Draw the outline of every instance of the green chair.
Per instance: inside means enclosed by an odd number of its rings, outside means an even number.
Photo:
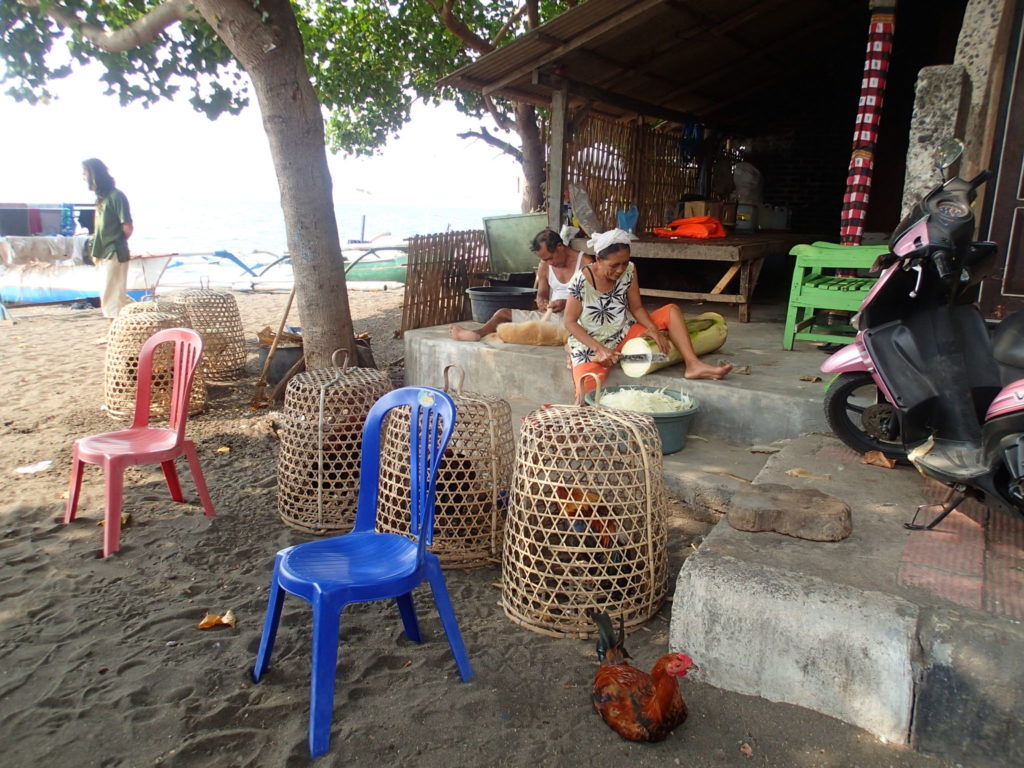
[[[789,253],[796,256],[784,334],[783,344],[785,349],[792,350],[795,340],[801,340],[844,344],[850,342],[855,330],[849,325],[824,325],[818,318],[824,312],[835,311],[852,313],[857,311],[862,301],[876,281],[876,277],[843,277],[832,274],[835,270],[867,270],[872,266],[878,256],[890,252],[887,245],[850,246],[824,242],[795,245]]]

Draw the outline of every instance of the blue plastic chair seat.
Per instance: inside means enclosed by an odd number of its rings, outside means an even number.
[[[460,676],[467,682],[473,675],[437,556],[427,550],[432,538],[438,470],[455,425],[455,406],[448,394],[426,387],[404,387],[382,396],[368,413],[363,432],[359,493],[354,531],[343,535],[304,543],[281,550],[276,555],[263,632],[252,676],[257,683],[269,666],[286,592],[308,601],[313,609],[312,663],[309,730],[309,747],[312,758],[325,753],[329,748],[341,615],[348,603],[395,598],[406,635],[412,642],[422,642],[411,591],[424,581],[428,582]],[[398,406],[410,408],[409,499],[410,527],[413,537],[375,531],[379,486],[381,426],[388,411]]]
[[[315,541],[288,548],[281,552],[279,579],[285,588],[297,594],[307,583],[323,592],[339,589],[357,590],[361,585],[373,588],[374,598],[393,597],[408,591],[404,584],[405,579],[413,577],[419,582],[416,542],[404,536],[391,533],[353,533],[333,539]],[[387,595],[386,583],[403,582],[393,594]]]

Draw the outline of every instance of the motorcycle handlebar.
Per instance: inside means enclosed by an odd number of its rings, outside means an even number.
[[[942,280],[948,280],[953,273],[953,270],[950,264],[948,254],[944,251],[939,250],[933,254],[933,262],[939,275]]]
[[[980,186],[991,178],[992,173],[989,169],[984,169],[975,177],[968,182],[971,189],[975,189]]]

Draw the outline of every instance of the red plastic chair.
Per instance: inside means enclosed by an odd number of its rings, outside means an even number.
[[[130,429],[90,436],[76,440],[73,445],[71,477],[64,523],[70,523],[75,518],[85,462],[101,466],[105,474],[105,505],[104,558],[119,549],[124,469],[129,466],[160,463],[172,498],[179,502],[185,501],[173,460],[183,454],[187,457],[191,473],[207,516],[213,516],[214,512],[193,442],[185,438],[190,393],[195,372],[202,354],[203,345],[201,337],[192,329],[172,328],[160,331],[149,338],[142,347],[139,358],[135,415]],[[156,347],[167,342],[174,342],[172,393],[168,428],[149,427],[153,355]]]

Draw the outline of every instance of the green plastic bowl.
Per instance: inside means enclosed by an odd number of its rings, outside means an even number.
[[[695,400],[694,406],[688,410],[669,413],[659,413],[641,412],[653,419],[662,443],[662,454],[669,454],[677,452],[685,447],[690,423],[699,408]],[[662,391],[663,387],[625,385],[627,386],[613,386],[601,389],[602,396],[624,389],[644,391],[655,393],[659,392],[675,399],[681,400],[681,392],[669,390]],[[594,389],[585,394],[584,400],[590,405],[594,405]]]

